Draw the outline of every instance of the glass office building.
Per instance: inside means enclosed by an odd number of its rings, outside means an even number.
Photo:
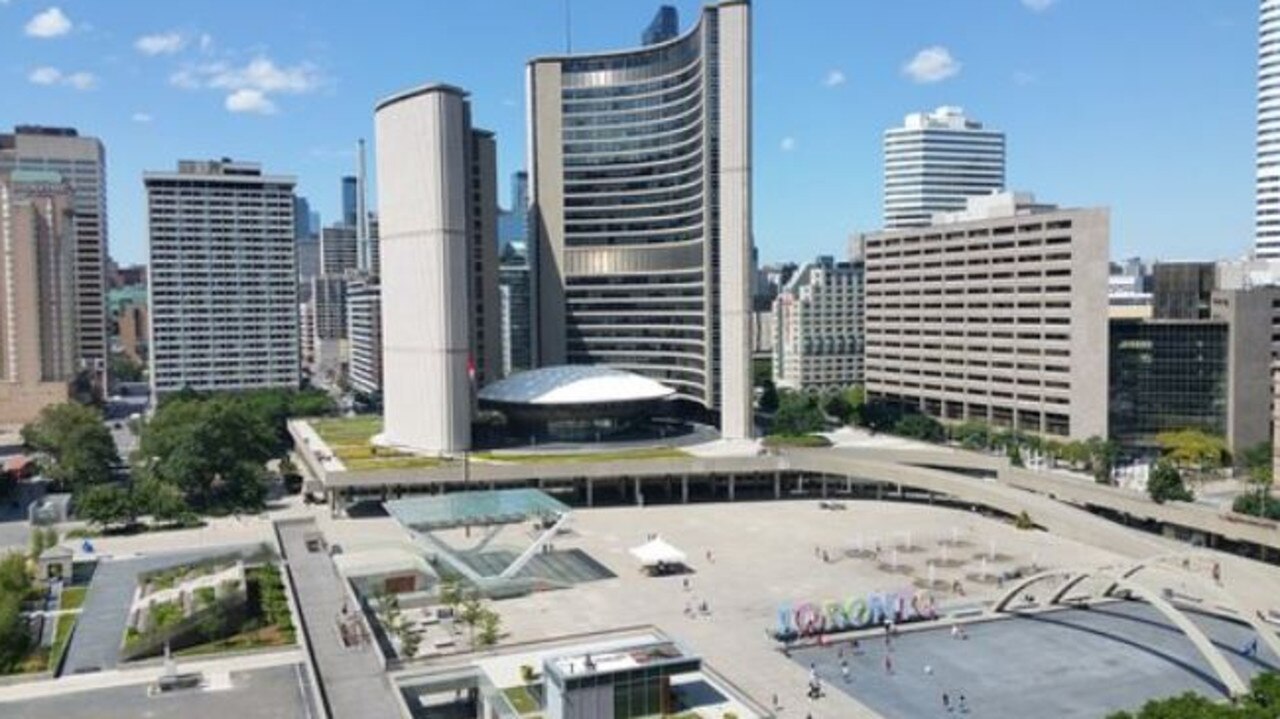
[[[1156,435],[1162,432],[1185,429],[1199,429],[1218,436],[1225,436],[1229,414],[1229,324],[1220,321],[1126,320],[1110,322],[1110,381],[1109,425],[1112,438],[1133,449],[1156,448]]]

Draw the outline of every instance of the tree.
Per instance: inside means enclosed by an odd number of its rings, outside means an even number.
[[[479,641],[481,646],[491,646],[497,643],[500,633],[501,619],[497,612],[487,608],[482,610],[478,620],[480,627]]]
[[[780,402],[779,394],[776,387],[772,381],[767,381],[762,386],[762,393],[759,402],[759,407],[762,412],[768,413],[772,413],[778,410]]]
[[[979,450],[988,448],[992,441],[991,427],[982,422],[970,420],[955,426],[951,431],[951,437],[967,450]]]
[[[0,558],[0,595],[14,594],[24,598],[33,586],[26,559],[20,552],[12,551]]]
[[[143,429],[135,464],[135,476],[168,484],[177,488],[191,507],[203,509],[256,509],[261,507],[265,494],[265,463],[274,454],[276,443],[273,431],[244,401],[232,395],[217,395],[207,399],[164,402]]]
[[[22,595],[10,593],[0,593],[0,673],[10,673],[16,669],[28,652],[31,642],[31,637],[28,623],[21,611]]]
[[[75,507],[77,516],[103,528],[116,524],[123,525],[133,524],[138,514],[134,497],[128,489],[115,485],[96,485],[77,495],[75,499]]]
[[[117,381],[124,382],[143,382],[145,378],[143,365],[125,354],[113,353],[110,358],[109,371],[112,378]]]
[[[1105,440],[1096,435],[1090,437],[1085,441],[1084,446],[1090,469],[1097,483],[1107,484],[1111,482],[1111,473],[1119,454],[1119,446],[1111,440]]]
[[[941,424],[932,418],[922,414],[910,414],[898,420],[893,426],[893,433],[906,437],[932,442],[942,442],[946,434]]]
[[[801,435],[820,431],[825,428],[825,420],[816,398],[806,393],[788,391],[780,394],[779,406],[771,424],[771,433],[781,435]]]
[[[1274,500],[1270,496],[1271,487],[1273,483],[1273,448],[1272,442],[1264,441],[1245,449],[1239,457],[1246,469],[1249,483],[1255,488],[1257,498],[1254,502],[1259,516],[1270,516],[1270,506]]]
[[[1277,711],[1280,707],[1280,675],[1273,671],[1267,671],[1253,677],[1249,691],[1238,704],[1222,704],[1192,692],[1168,698],[1148,701],[1137,713],[1119,712],[1108,715],[1107,719],[1272,719],[1279,715]]]
[[[1220,468],[1228,461],[1229,455],[1225,441],[1220,437],[1195,429],[1186,429],[1175,431],[1163,432],[1157,435],[1157,440],[1165,457],[1180,467],[1187,469],[1195,469],[1200,476],[1208,471]]]
[[[162,523],[179,522],[187,518],[192,512],[182,493],[176,486],[151,478],[144,478],[134,483],[133,490],[138,510],[151,516],[153,521]]]
[[[48,478],[75,493],[93,485],[109,481],[113,466],[120,462],[114,441],[99,411],[94,408],[74,403],[47,406],[42,410],[37,420],[23,427],[21,433],[24,444],[45,456],[40,459],[41,470]]]
[[[1148,494],[1157,503],[1162,503],[1166,501],[1191,501],[1195,498],[1192,493],[1186,486],[1179,470],[1169,462],[1162,460],[1156,463],[1149,473],[1147,485]]]
[[[825,396],[822,401],[822,408],[825,414],[838,420],[843,424],[847,424],[852,420],[854,410],[845,393],[839,392],[835,392]]]
[[[461,602],[463,597],[460,586],[456,580],[446,580],[440,586],[439,595],[440,603],[450,608],[456,608]]]
[[[458,616],[464,624],[468,626],[471,646],[475,648],[475,631],[477,626],[481,621],[486,610],[478,596],[474,593],[471,593],[461,602]]]

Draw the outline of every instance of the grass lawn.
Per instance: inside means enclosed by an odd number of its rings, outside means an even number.
[[[814,434],[807,435],[769,435],[764,438],[763,443],[769,447],[832,447],[832,442],[826,437]]]
[[[353,417],[316,419],[308,422],[333,453],[350,470],[428,468],[444,464],[445,460],[429,457],[422,457],[372,445],[371,438],[382,430],[382,417],[375,415],[365,415]]]
[[[574,463],[683,458],[689,456],[685,451],[672,447],[652,447],[627,450],[591,452],[556,453],[528,453],[484,452],[472,454],[472,458],[479,461],[518,463]]]
[[[239,633],[216,641],[193,646],[174,652],[177,656],[193,656],[266,647],[285,646],[295,643],[295,634],[293,630],[282,630],[276,625],[261,628]]]
[[[87,592],[87,587],[72,587],[63,590],[61,594],[59,609],[67,610],[78,609],[83,605]]]
[[[68,643],[72,629],[77,619],[77,615],[63,615],[58,617],[55,628],[55,632],[50,652],[49,667],[56,667]]]
[[[540,711],[541,707],[536,699],[529,690],[529,687],[523,685],[505,688],[501,690],[513,708],[522,716],[529,715]]]

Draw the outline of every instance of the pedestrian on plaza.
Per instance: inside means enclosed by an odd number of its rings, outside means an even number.
[[[953,712],[952,711],[949,694],[944,691],[941,696],[943,708],[949,713]]]
[[[775,712],[780,710],[780,705],[778,696],[775,692],[772,696],[772,707]]]
[[[893,673],[892,661],[892,657],[890,654],[886,653],[884,657],[884,664],[885,670],[888,675]]]
[[[850,672],[849,667],[847,663],[842,663],[841,670],[843,681],[847,684],[850,680]]]
[[[959,712],[963,714],[968,714],[968,709],[965,694],[960,693],[957,704]]]
[[[1212,575],[1213,579],[1217,584],[1221,585],[1221,567],[1220,563],[1215,561],[1212,568]]]
[[[860,646],[857,637],[854,637],[851,641],[851,649],[854,654],[860,654]]]

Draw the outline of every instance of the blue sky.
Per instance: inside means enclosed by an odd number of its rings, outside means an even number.
[[[755,230],[762,261],[803,260],[818,254],[843,255],[848,234],[880,223],[880,133],[907,113],[952,103],[1008,135],[1008,184],[1062,205],[1108,205],[1112,211],[1112,255],[1175,258],[1238,256],[1250,248],[1252,231],[1257,0],[755,0]],[[107,143],[111,253],[123,262],[143,261],[146,253],[142,171],[171,168],[178,158],[232,157],[260,161],[270,171],[297,175],[300,190],[329,222],[338,215],[340,175],[353,172],[355,140],[372,136],[372,106],[382,96],[432,79],[469,88],[477,124],[497,132],[502,177],[524,165],[524,62],[533,55],[561,52],[565,45],[564,0],[437,0],[345,2],[334,0],[0,0],[0,128],[20,123],[71,125]],[[647,0],[571,0],[574,49],[607,49],[632,45],[660,2]],[[683,28],[693,22],[699,2],[677,0]],[[924,50],[916,77],[905,68]]]

